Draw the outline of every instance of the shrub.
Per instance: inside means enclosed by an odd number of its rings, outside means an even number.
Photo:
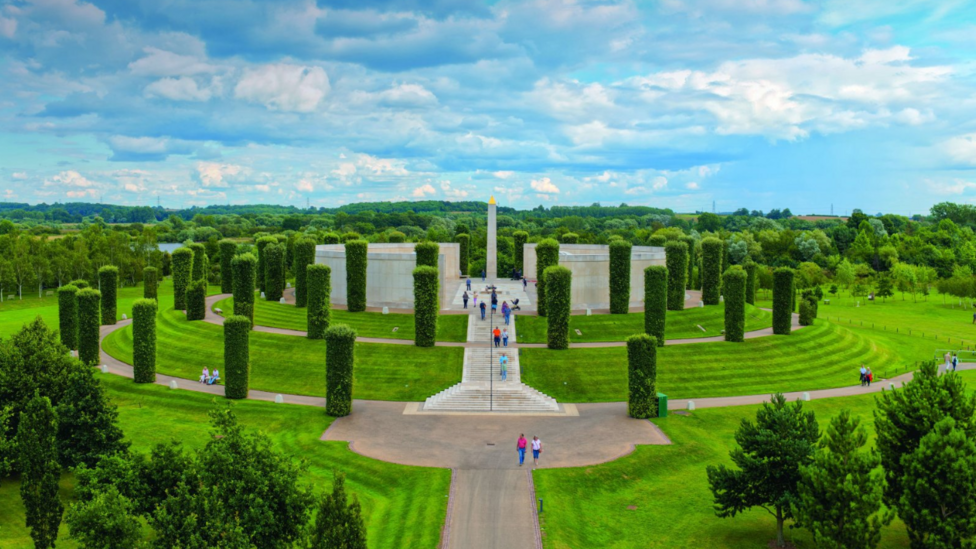
[[[571,232],[567,232],[562,235],[559,240],[561,243],[568,244],[578,244],[579,240],[579,235]]]
[[[648,238],[647,242],[649,246],[656,247],[664,247],[667,242],[667,238],[662,235],[653,235]]]
[[[249,318],[241,315],[233,315],[226,318],[224,322],[224,359],[225,397],[232,399],[244,399],[248,397],[250,364],[249,357],[249,336],[251,329],[251,322]]]
[[[657,416],[656,375],[656,353],[659,343],[656,338],[647,334],[636,334],[627,338],[628,368],[628,385],[629,389],[628,412],[631,417],[639,419],[645,419]]]
[[[307,267],[308,302],[307,319],[307,338],[312,339],[323,339],[330,323],[331,268],[323,264],[315,264]]]
[[[233,297],[234,307],[233,314],[246,317],[253,325],[257,262],[257,258],[251,253],[245,253],[234,257],[230,264],[233,272]]]
[[[265,248],[269,245],[277,243],[277,239],[270,236],[266,236],[258,239],[255,244],[257,251],[256,285],[259,290],[266,293],[265,281],[266,269],[264,255]]]
[[[58,291],[59,323],[60,341],[69,349],[77,349],[78,335],[78,311],[77,294],[79,290],[76,286],[70,284],[61,287]]]
[[[430,266],[438,269],[439,243],[428,241],[423,242],[419,242],[415,246],[416,262],[416,266]]]
[[[143,298],[134,302],[132,310],[133,318],[132,336],[133,340],[133,378],[135,383],[153,383],[156,379],[156,325],[157,301]]]
[[[153,267],[146,267],[143,272],[144,296],[145,299],[158,299],[158,292],[159,278],[157,269]]]
[[[547,286],[547,340],[549,349],[567,349],[569,344],[569,326],[571,302],[572,273],[568,268],[557,265],[547,268],[543,273],[543,279]]]
[[[70,282],[69,281],[69,285],[75,286],[79,290],[89,288],[90,284],[86,280],[82,279],[78,279]]]
[[[96,365],[100,359],[99,341],[100,337],[100,309],[101,295],[99,291],[89,288],[77,291],[78,315],[78,353],[80,361],[87,365]]]
[[[723,250],[723,242],[715,237],[710,237],[703,240],[701,244],[702,254],[702,266],[700,275],[702,290],[702,299],[705,305],[716,305],[720,302],[721,288],[721,270]]]
[[[226,294],[233,292],[233,271],[232,262],[236,254],[237,248],[237,243],[231,240],[223,239],[218,242],[220,261],[221,285],[221,293]]]
[[[735,266],[726,271],[723,276],[723,282],[725,309],[725,341],[734,342],[744,342],[745,324],[745,298],[747,274],[741,267]]]
[[[201,243],[192,243],[187,247],[193,252],[194,256],[193,265],[191,273],[191,281],[201,280],[206,278],[208,269],[208,261],[205,246]]]
[[[630,299],[632,244],[625,241],[614,241],[609,246],[609,288],[610,310],[611,314],[625,314],[629,313]]]
[[[546,287],[545,284],[544,273],[547,268],[558,265],[559,259],[559,244],[555,239],[547,238],[538,243],[535,250],[537,259],[536,267],[537,281],[537,311],[539,316],[547,316],[547,311]]]
[[[305,307],[307,304],[307,273],[306,269],[308,265],[314,264],[315,260],[315,241],[309,238],[302,238],[295,243],[294,250],[293,271],[295,275],[295,295],[297,307]]]
[[[688,263],[686,279],[686,289],[693,289],[693,280],[694,268],[697,264],[698,260],[697,247],[697,240],[693,237],[689,235],[684,235],[679,239],[688,246]]]
[[[685,279],[687,271],[688,251],[687,246],[684,242],[674,241],[670,241],[665,245],[666,257],[666,264],[668,272],[668,291],[667,304],[668,310],[683,310],[685,302]]]
[[[354,371],[356,331],[346,325],[336,325],[331,327],[325,332],[326,348],[326,365],[327,369],[326,380],[326,413],[334,417],[339,417],[351,414]]]
[[[745,264],[744,268],[747,274],[746,291],[746,303],[754,305],[755,301],[758,266],[755,262],[750,261]]]
[[[263,253],[263,260],[265,268],[265,284],[264,293],[267,301],[279,301],[283,294],[283,290],[285,285],[284,274],[285,246],[279,243],[272,243],[265,246]]]
[[[362,236],[358,233],[354,232],[346,232],[341,237],[341,242],[345,243],[356,240],[363,240]]]
[[[515,231],[513,234],[515,268],[521,272],[524,272],[524,246],[528,240],[529,234],[524,231]]]
[[[101,321],[102,325],[112,325],[116,324],[117,316],[117,294],[119,275],[119,269],[111,264],[100,268],[98,272],[99,281],[101,296]]]
[[[794,277],[794,270],[783,267],[775,270],[773,274],[773,313],[772,325],[774,334],[783,335],[789,335],[791,332]]]
[[[438,299],[439,291],[438,270],[434,267],[423,265],[413,270],[414,286],[415,334],[415,345],[419,347],[433,347],[436,339],[436,335],[439,305]]]
[[[406,236],[403,232],[397,231],[393,231],[388,234],[388,242],[393,243],[401,243],[405,242]]]
[[[364,239],[349,241],[345,243],[346,257],[347,307],[349,312],[361,312],[365,310],[367,298],[366,293],[367,262],[368,244]]]
[[[208,286],[207,281],[203,279],[199,279],[191,282],[187,289],[187,302],[186,317],[188,321],[204,320],[206,314],[206,299]]]
[[[337,233],[329,232],[330,233],[325,233],[322,237],[323,244],[340,244],[340,237]]]
[[[803,326],[808,326],[813,324],[817,316],[818,302],[817,297],[814,295],[805,293],[800,301],[799,308],[799,324]]]
[[[656,339],[658,345],[663,347],[665,340],[666,318],[667,305],[668,271],[665,266],[650,266],[644,269],[644,285],[645,289],[644,300],[644,316],[645,332]]]
[[[467,276],[468,274],[470,239],[470,235],[463,233],[457,235],[455,238],[459,245],[459,267],[461,276]]]
[[[186,290],[191,280],[194,257],[193,251],[188,248],[184,247],[176,250],[172,253],[172,264],[174,296],[174,308],[178,310],[186,310]]]

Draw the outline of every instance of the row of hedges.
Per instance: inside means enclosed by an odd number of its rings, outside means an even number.
[[[668,286],[668,269],[664,266],[650,266],[644,269],[644,309],[645,332],[656,339],[659,345],[664,345],[665,337],[667,304]]]
[[[119,281],[119,271],[117,267],[112,265],[108,265],[100,268],[98,272],[99,283],[101,295],[101,321],[102,325],[112,325],[116,324],[117,316],[117,292]]]
[[[670,241],[665,245],[666,257],[666,264],[668,272],[668,278],[667,309],[678,311],[684,310],[686,290],[686,280],[688,256],[688,247],[684,242],[676,241]]]
[[[220,260],[221,288],[221,293],[227,294],[233,292],[233,271],[232,262],[236,254],[238,245],[234,241],[227,239],[218,241],[218,245]]]
[[[513,237],[514,253],[514,267],[519,271],[524,273],[524,245],[528,242],[529,234],[524,231],[515,231],[512,236]]]
[[[187,301],[186,318],[190,321],[203,320],[206,315],[206,299],[208,286],[207,281],[203,279],[199,279],[191,282],[187,289]]]
[[[725,309],[725,341],[734,342],[744,342],[745,324],[745,307],[747,274],[740,266],[733,266],[723,274],[723,285]]]
[[[234,305],[233,314],[246,317],[253,324],[257,266],[258,260],[252,253],[246,253],[233,257],[231,264],[232,275],[234,284],[232,289]]]
[[[266,264],[264,251],[267,246],[277,243],[277,239],[273,237],[267,236],[256,240],[255,245],[257,252],[257,258],[258,262],[257,267],[256,284],[258,289],[262,292],[266,291],[265,281],[266,271]]]
[[[297,307],[305,307],[307,304],[307,273],[306,269],[308,265],[314,264],[315,260],[315,253],[316,241],[310,238],[301,238],[294,244],[293,271],[295,275],[295,295]]]
[[[686,289],[693,289],[693,280],[694,268],[697,264],[698,260],[697,253],[697,241],[693,236],[685,235],[679,239],[688,246],[688,260],[686,280]]]
[[[249,388],[249,373],[250,369],[249,354],[249,338],[252,325],[250,319],[245,316],[233,315],[226,318],[223,325],[224,329],[224,361],[225,397],[232,399],[247,399]]]
[[[746,291],[746,303],[753,305],[755,304],[756,284],[757,280],[758,268],[757,262],[749,261],[745,263],[744,267],[747,274]]]
[[[313,264],[306,268],[308,292],[307,315],[307,338],[312,339],[323,339],[330,324],[331,269],[328,265],[321,264]]]
[[[536,263],[537,285],[537,311],[539,316],[547,316],[547,312],[546,283],[544,275],[545,271],[550,267],[558,265],[559,259],[559,244],[555,239],[548,238],[541,241],[537,244],[535,249],[537,262]]]
[[[336,325],[329,328],[325,333],[326,347],[326,414],[336,417],[345,416],[351,414],[354,372],[356,331],[347,325]]]
[[[135,383],[153,383],[156,379],[156,318],[158,307],[156,300],[143,298],[134,302],[132,310],[133,318],[132,328],[133,346],[133,378]]]
[[[434,347],[436,336],[439,304],[438,301],[439,289],[438,272],[437,268],[427,265],[422,265],[415,268],[413,272],[414,289],[415,333],[415,345],[419,347]]]
[[[86,288],[78,291],[76,295],[78,310],[78,355],[81,362],[87,365],[95,365],[99,362],[100,356],[99,346],[100,340],[100,309],[101,295],[99,291],[90,288]]]
[[[657,417],[656,372],[656,354],[659,343],[656,338],[647,334],[637,334],[630,336],[627,340],[628,368],[628,386],[629,390],[628,407],[628,412],[631,417],[642,419]]]
[[[721,289],[721,271],[723,260],[723,244],[721,240],[713,237],[703,239],[701,244],[702,254],[702,266],[700,276],[701,282],[702,300],[705,305],[716,305],[720,303]]]
[[[193,252],[194,256],[193,265],[190,279],[194,281],[206,278],[208,270],[208,264],[205,246],[201,243],[192,243],[187,247]]]
[[[794,285],[794,270],[783,267],[775,270],[773,274],[773,298],[772,325],[774,334],[783,335],[789,335],[791,332]]]
[[[285,254],[286,250],[284,245],[279,243],[270,243],[264,247],[263,253],[265,269],[264,277],[265,285],[264,291],[266,300],[271,301],[279,301],[283,295],[283,291],[285,286]]]
[[[431,241],[424,241],[415,244],[416,266],[428,266],[438,268],[439,244]]]
[[[460,265],[459,268],[461,276],[467,276],[469,267],[470,257],[470,234],[462,233],[456,236],[455,239],[459,245],[459,261]]]
[[[632,245],[625,241],[615,241],[609,244],[609,288],[610,310],[611,314],[625,314],[629,312],[631,278],[631,265]]]
[[[186,310],[186,291],[192,278],[192,274],[194,259],[193,251],[188,248],[183,247],[176,250],[171,254],[172,260],[173,285],[174,293],[174,308],[178,310]]]
[[[77,350],[78,328],[78,313],[77,294],[79,290],[76,286],[70,284],[61,287],[58,291],[59,325],[60,340],[69,350]]]
[[[158,299],[159,273],[155,267],[146,267],[143,272],[144,293],[143,297],[146,299]]]
[[[543,274],[543,279],[547,287],[546,293],[547,305],[547,343],[549,349],[567,349],[569,345],[569,326],[571,306],[572,273],[568,268],[558,265],[547,267]]]
[[[360,312],[365,311],[367,298],[366,292],[368,243],[364,240],[358,239],[345,242],[346,258],[347,308],[349,312]]]

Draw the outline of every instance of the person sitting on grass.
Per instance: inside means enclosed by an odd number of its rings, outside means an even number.
[[[202,373],[199,379],[200,384],[201,383],[206,383],[209,377],[210,377],[209,370],[207,367],[203,367]]]

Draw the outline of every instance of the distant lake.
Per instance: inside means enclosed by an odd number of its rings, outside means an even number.
[[[172,253],[175,250],[183,246],[183,243],[158,243],[158,247],[161,252],[168,252]]]

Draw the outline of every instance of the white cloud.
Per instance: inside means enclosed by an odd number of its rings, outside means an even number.
[[[168,147],[168,140],[165,138],[143,137],[113,136],[108,139],[110,144],[115,151],[123,151],[144,154],[162,154],[166,152]]]
[[[91,188],[96,186],[96,183],[86,178],[76,171],[62,171],[59,174],[45,180],[44,187],[64,187]]]
[[[83,189],[85,190],[71,191],[67,191],[66,195],[70,198],[95,197],[96,193],[95,189]]]
[[[231,182],[235,182],[251,174],[250,169],[239,165],[229,164],[223,164],[211,162],[198,162],[196,168],[198,179],[204,187],[228,187]]]
[[[652,187],[655,191],[665,189],[668,184],[668,179],[662,176],[658,176],[653,179]]]
[[[11,175],[12,180],[13,179],[18,180],[24,180],[28,178],[28,176],[26,172],[16,172]]]
[[[378,94],[382,103],[390,106],[405,107],[421,107],[436,104],[438,101],[435,95],[423,86],[418,84],[398,84],[389,89]]]
[[[692,190],[698,190],[700,187],[698,183],[696,182],[690,182],[685,185],[687,189]]]
[[[948,156],[954,162],[976,166],[976,133],[971,133],[951,138],[942,143],[942,149]]]
[[[538,180],[531,180],[530,187],[538,193],[551,194],[556,194],[560,193],[560,189],[554,184],[551,181],[549,177],[544,177]]]
[[[497,178],[503,180],[511,178],[515,173],[514,171],[501,170],[501,171],[492,172],[492,175]]]
[[[357,159],[357,166],[364,169],[374,175],[381,175],[386,174],[399,176],[408,175],[409,171],[405,169],[402,162],[394,159],[387,159],[379,158],[366,154],[360,154]]]
[[[178,77],[217,72],[220,68],[194,56],[183,55],[152,47],[148,47],[143,50],[148,54],[146,56],[129,64],[128,68],[133,74],[141,76],[164,77]]]
[[[9,39],[13,39],[17,29],[17,20],[0,17],[0,36],[2,36]]]
[[[926,179],[925,183],[929,191],[935,194],[942,195],[960,195],[971,189],[976,189],[976,183],[959,179],[954,179],[951,181],[935,181]]]
[[[311,181],[307,179],[301,179],[296,185],[296,190],[300,192],[307,192],[309,193],[314,192],[314,187]]]
[[[436,190],[431,184],[425,184],[421,186],[416,188],[412,191],[411,196],[415,198],[422,198],[426,196],[435,194]]]
[[[633,196],[634,195],[644,194],[648,191],[645,187],[641,186],[634,186],[636,187],[631,187],[625,190],[624,194]]]
[[[161,97],[176,101],[208,101],[213,95],[213,90],[208,87],[200,88],[195,79],[188,77],[181,77],[179,78],[166,78],[153,82],[145,88],[144,93],[147,97]]]
[[[329,92],[331,88],[328,76],[322,68],[282,64],[273,64],[247,70],[235,88],[235,97],[249,101],[263,104],[270,110],[302,112],[314,112],[322,100]]]
[[[461,189],[452,188],[452,184],[451,181],[445,180],[440,183],[441,188],[444,193],[445,197],[450,198],[460,199],[468,197],[468,191]]]

